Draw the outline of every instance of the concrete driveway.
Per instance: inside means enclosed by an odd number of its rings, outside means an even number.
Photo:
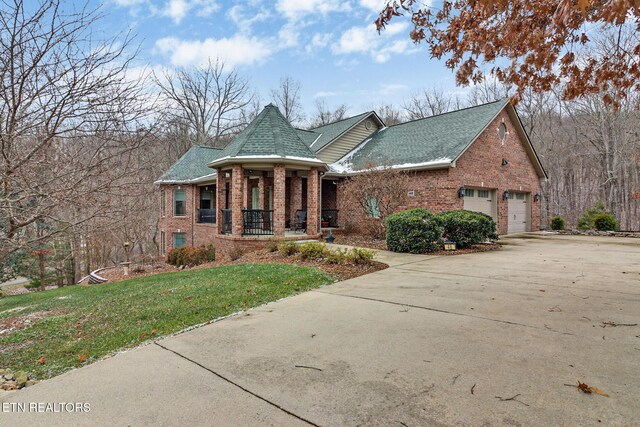
[[[640,239],[529,236],[505,239],[500,251],[448,257],[382,255],[393,267],[380,272],[308,292],[108,359],[1,398],[5,411],[9,402],[88,402],[92,408],[88,414],[32,414],[0,413],[0,425],[377,425],[381,426],[502,425],[637,425],[640,408]],[[572,386],[578,380],[601,389],[610,395],[585,394]]]

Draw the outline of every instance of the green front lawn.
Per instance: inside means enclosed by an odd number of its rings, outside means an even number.
[[[50,291],[8,297],[0,299],[0,368],[10,368],[14,371],[22,370],[35,374],[39,379],[51,377],[119,350],[136,346],[145,341],[242,310],[327,284],[332,281],[328,275],[315,268],[276,264],[242,264],[156,275],[116,283],[90,286],[73,286]],[[30,327],[6,334],[1,332],[9,323],[20,322],[30,313],[35,319]]]

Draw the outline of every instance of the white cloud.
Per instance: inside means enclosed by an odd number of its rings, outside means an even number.
[[[169,17],[178,25],[186,15],[188,8],[188,3],[184,0],[170,0],[165,6],[161,15]]]
[[[360,0],[359,2],[361,6],[372,11],[373,12],[378,12],[378,13],[385,7],[388,2],[388,0]]]
[[[352,27],[342,34],[338,43],[333,49],[335,53],[344,54],[358,52],[365,52],[370,50],[374,41],[373,36],[376,35],[375,26],[371,25],[366,27]]]
[[[368,53],[376,63],[382,63],[387,62],[393,55],[409,53],[412,52],[409,45],[408,36],[403,34],[408,28],[408,24],[404,23],[393,23],[388,26],[386,30],[378,34],[374,24],[362,27],[357,26],[350,28],[343,33],[338,42],[333,48],[333,53],[341,55],[359,53]],[[401,34],[401,38],[394,40],[392,37]]]
[[[400,33],[407,32],[409,25],[408,23],[404,22],[395,22],[387,25],[383,31],[380,33],[390,36],[396,35]]]
[[[289,22],[282,26],[278,33],[280,43],[279,47],[283,48],[292,47],[298,45],[298,40],[300,35],[297,27],[293,22]]]
[[[350,4],[341,0],[278,0],[276,4],[276,9],[286,17],[295,20],[311,14],[318,14],[326,15],[329,13],[339,11],[346,11],[350,10]]]
[[[406,40],[398,40],[388,46],[384,47],[373,53],[373,57],[376,63],[384,63],[390,60],[392,55],[397,54],[402,54],[408,52],[409,48],[409,42]]]
[[[171,18],[175,24],[180,24],[183,19],[192,11],[195,11],[196,15],[202,17],[207,17],[219,10],[220,6],[216,0],[168,0],[160,10],[153,7],[151,7],[152,12]],[[135,0],[118,0],[121,1],[137,1]]]
[[[393,95],[398,93],[399,92],[404,92],[408,90],[409,89],[407,85],[401,84],[386,84],[382,83],[384,84],[380,84],[380,89],[378,93],[379,93],[383,95]]]
[[[318,33],[314,34],[310,41],[305,48],[306,51],[309,55],[315,53],[318,49],[322,49],[328,46],[332,42],[333,35],[329,33]]]
[[[256,23],[265,21],[271,17],[271,13],[267,10],[263,9],[256,11],[255,8],[259,5],[253,5],[256,6],[247,12],[245,5],[238,4],[231,7],[227,13],[227,17],[238,27],[240,31],[249,33],[251,31],[251,27]]]
[[[156,41],[156,48],[163,54],[169,56],[171,63],[176,66],[199,66],[204,64],[210,59],[219,59],[229,67],[235,67],[241,65],[250,65],[263,62],[271,56],[274,51],[269,45],[267,41],[254,37],[248,37],[238,33],[232,37],[218,39],[208,38],[204,40],[183,40],[172,37],[163,38]]]

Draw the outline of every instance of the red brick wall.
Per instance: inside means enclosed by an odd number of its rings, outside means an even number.
[[[521,141],[506,111],[502,111],[498,116],[460,158],[456,163],[456,168],[413,172],[407,191],[413,190],[415,194],[402,209],[421,207],[436,212],[463,208],[464,201],[456,195],[460,186],[495,189],[498,206],[498,233],[503,234],[507,233],[508,217],[508,201],[502,201],[502,195],[505,190],[530,193],[531,219],[531,231],[540,230],[540,202],[533,201],[533,195],[541,192],[540,180],[524,146],[525,142]],[[343,180],[338,183],[338,207],[341,218],[346,218],[345,207],[349,205],[348,200],[349,195],[341,191]],[[366,219],[364,212],[356,211],[348,214],[355,232],[362,231],[362,224]],[[504,120],[508,133],[504,144],[499,138],[498,127]],[[508,160],[508,165],[502,166],[502,158]]]
[[[197,224],[197,207],[199,209],[200,187],[193,185],[161,185],[160,191],[165,191],[165,215],[162,215],[161,200],[161,195],[158,204],[158,210],[160,218],[159,227],[161,232],[165,232],[165,256],[173,247],[173,233],[185,233],[187,246],[198,246],[212,243],[216,230],[216,224]],[[174,216],[173,211],[173,198],[174,190],[185,190],[186,200],[186,216]]]

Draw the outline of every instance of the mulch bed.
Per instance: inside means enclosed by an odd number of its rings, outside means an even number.
[[[336,239],[334,243],[338,244],[361,247],[379,250],[388,250],[385,240],[374,239],[361,236],[341,236]],[[462,249],[458,249],[454,251],[445,251],[443,248],[433,252],[429,252],[428,255],[450,256],[489,251],[500,249],[500,244],[495,243],[493,244],[485,244],[475,245],[469,248]]]
[[[266,250],[251,252],[242,255],[238,260],[222,259],[192,267],[186,267],[192,269],[201,269],[227,265],[250,263],[264,264],[268,263],[275,264],[293,264],[302,266],[317,267],[321,270],[333,276],[338,281],[345,280],[384,269],[389,267],[385,264],[375,261],[370,264],[328,264],[320,261],[316,262],[310,261],[302,261],[293,256],[288,257],[277,252],[270,252]],[[111,283],[120,281],[163,273],[180,271],[180,268],[161,262],[153,264],[132,266],[128,276],[124,276],[122,267],[117,267],[109,268],[100,272],[99,275],[109,280]]]

